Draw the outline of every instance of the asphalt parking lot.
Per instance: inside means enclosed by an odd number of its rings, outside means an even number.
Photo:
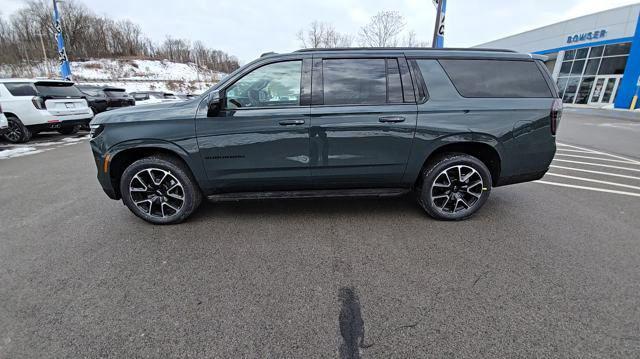
[[[431,221],[411,198],[293,200],[206,204],[186,223],[175,226],[150,226],[131,214],[121,203],[109,200],[100,190],[86,136],[41,136],[25,150],[0,142],[0,358],[143,357],[299,358],[550,357],[638,358],[640,349],[640,122],[566,111],[560,128],[558,153],[549,173],[542,181],[494,189],[485,207],[472,219],[457,223]]]

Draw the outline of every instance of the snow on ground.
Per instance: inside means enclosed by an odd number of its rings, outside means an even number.
[[[223,78],[226,74],[197,66],[193,63],[177,63],[165,60],[119,59],[94,59],[85,61],[72,61],[71,66],[74,80],[79,83],[112,86],[124,88],[129,92],[138,91],[164,91],[180,93],[202,93]],[[0,78],[17,77],[29,78],[38,77],[46,77],[46,66],[50,73],[57,73],[57,66],[56,62],[50,62],[47,67],[45,63],[29,67],[20,67],[5,65],[0,65]]]
[[[34,147],[19,147],[15,148],[0,150],[0,159],[12,158],[13,157],[18,157],[31,154],[37,153],[38,151],[42,152],[42,150],[38,150]]]
[[[167,60],[160,61],[156,60],[126,60],[100,59],[81,62],[71,62],[72,72],[76,78],[89,80],[96,79],[141,80],[155,80],[198,81],[218,81],[224,74],[199,67],[192,63],[187,64],[171,62]]]
[[[80,143],[89,139],[88,135],[83,136],[71,137],[65,137],[55,141],[34,142],[22,145],[23,144],[10,144],[0,143],[0,160],[5,159],[20,157],[42,153],[47,151]]]

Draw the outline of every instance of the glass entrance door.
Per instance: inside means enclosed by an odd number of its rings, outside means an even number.
[[[619,85],[622,78],[622,76],[598,76],[595,80],[589,99],[589,104],[597,105],[602,104],[609,104],[613,102]]]

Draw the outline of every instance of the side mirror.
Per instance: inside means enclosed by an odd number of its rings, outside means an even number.
[[[222,100],[218,91],[217,91],[210,93],[209,98],[207,114],[208,117],[213,117],[217,116],[221,109],[222,105]]]

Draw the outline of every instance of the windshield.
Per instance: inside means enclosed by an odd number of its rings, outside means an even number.
[[[75,97],[80,98],[84,96],[73,84],[65,83],[57,83],[53,82],[51,83],[36,83],[35,86],[41,96],[50,97]]]

